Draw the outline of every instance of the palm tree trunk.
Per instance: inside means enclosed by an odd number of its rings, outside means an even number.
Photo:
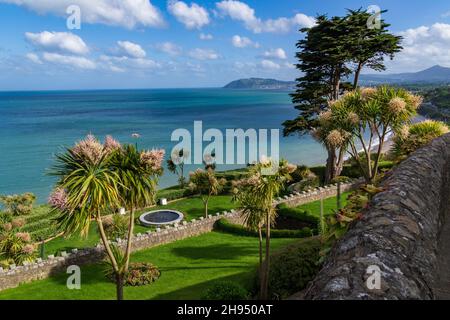
[[[205,220],[208,216],[208,204],[210,197],[209,195],[206,199],[207,200],[202,201],[204,202],[204,208],[205,216]]]
[[[259,263],[260,269],[262,268],[263,260],[263,243],[262,230],[262,226],[260,226],[258,227],[259,245]]]
[[[336,171],[336,153],[334,148],[327,146],[328,157],[327,160],[326,165],[325,180],[325,184],[329,184],[334,179]]]
[[[116,290],[117,300],[119,300],[119,301],[124,299],[123,292],[123,281],[122,274],[119,272],[117,272],[116,275]]]
[[[130,216],[128,229],[127,246],[125,256],[125,266],[123,271],[126,272],[128,271],[130,259],[131,251],[131,247],[133,235],[134,225],[134,205],[132,205],[132,207],[130,211]]]
[[[98,214],[96,221],[97,219],[97,223],[100,235],[102,241],[108,256],[112,264],[114,272],[118,272],[119,271],[117,262],[113,254],[104,230],[103,223],[101,218]]]
[[[120,273],[121,271],[119,270],[117,262],[111,250],[110,245],[105,233],[102,220],[100,215],[98,212],[97,217],[97,223],[99,232],[104,246],[108,256],[113,268],[113,271],[116,276],[116,286],[117,300],[123,300],[123,288],[122,277]]]
[[[262,289],[262,293],[261,296],[262,300],[267,300],[268,298],[268,287],[269,283],[270,265],[270,213],[268,212],[266,216],[266,244],[265,253],[264,274],[264,285]]]

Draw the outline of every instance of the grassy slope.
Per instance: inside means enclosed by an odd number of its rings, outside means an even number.
[[[48,242],[45,247],[45,251],[46,255],[56,253],[62,251],[69,251],[74,248],[92,247],[99,243],[100,239],[98,235],[96,223],[95,222],[91,225],[89,234],[87,238],[83,238],[79,236],[75,235],[69,238],[63,238],[61,237]],[[189,198],[170,203],[169,205],[163,207],[159,206],[151,209],[152,210],[163,209],[170,209],[177,210],[185,214],[185,220],[189,221],[204,216],[203,204],[200,198]],[[213,214],[219,211],[231,210],[234,206],[230,196],[215,196],[210,199],[209,206],[209,213]],[[135,225],[135,233],[143,233],[149,229],[140,225]],[[139,213],[135,215],[138,217]]]
[[[142,287],[125,287],[125,298],[130,299],[199,299],[212,282],[219,280],[226,280],[235,281],[250,289],[258,258],[258,244],[256,238],[248,237],[243,237],[215,232],[211,232],[200,236],[179,241],[133,254],[132,261],[140,261],[151,262],[158,266],[162,273],[161,278],[154,284]],[[17,288],[0,292],[0,299],[115,299],[115,289],[114,284],[108,282],[103,275],[104,266],[100,265],[82,266],[81,276],[82,286],[81,290],[67,290],[66,285],[67,274],[63,274],[50,278],[23,285]],[[272,239],[272,248],[275,249],[297,240],[289,239]]]
[[[308,211],[312,214],[318,217],[320,216],[320,201],[321,200],[305,204],[298,207],[299,208],[303,210]],[[336,197],[332,197],[330,198],[324,199],[323,204],[324,202],[324,213],[325,215],[329,215],[333,213],[333,211],[337,209],[337,202]],[[342,194],[342,207],[346,205],[348,195],[351,193],[349,192]]]

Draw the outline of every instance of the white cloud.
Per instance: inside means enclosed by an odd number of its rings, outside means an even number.
[[[269,32],[276,33],[283,33],[288,32],[295,27],[312,27],[315,23],[315,18],[300,13],[291,18],[282,17],[275,19],[262,20],[255,15],[255,10],[243,2],[234,0],[224,0],[215,4],[221,16],[228,16],[234,20],[243,22],[247,29],[251,30],[255,33]]]
[[[287,55],[285,51],[281,48],[276,48],[278,49],[271,49],[267,51],[264,52],[263,56],[267,58],[271,58],[284,60],[287,59]]]
[[[242,37],[238,35],[234,35],[231,40],[234,47],[241,48],[249,47],[253,47],[258,48],[259,46],[259,44],[246,37]]]
[[[107,66],[108,69],[118,72],[122,72],[128,69],[142,70],[143,69],[157,69],[161,67],[159,63],[153,60],[144,58],[132,58],[125,56],[120,57],[116,56],[103,55],[100,56],[100,60],[103,64]]]
[[[175,56],[181,54],[182,50],[179,46],[171,42],[165,42],[156,45],[157,49],[172,56]]]
[[[33,62],[37,64],[43,64],[42,60],[41,60],[37,54],[33,53],[29,53],[27,54],[26,55],[27,59],[28,59]]]
[[[144,58],[146,57],[146,53],[144,49],[138,44],[128,41],[118,41],[117,43],[120,49],[120,52],[125,55],[132,58]]]
[[[278,64],[270,60],[262,60],[260,64],[262,68],[267,69],[273,70],[277,70],[280,69],[281,66]]]
[[[202,7],[195,3],[191,3],[189,7],[185,2],[179,1],[168,1],[168,10],[171,14],[175,16],[178,21],[185,25],[186,28],[191,29],[199,29],[206,25],[210,23],[209,15],[206,9]]]
[[[53,32],[46,31],[39,33],[35,33],[25,32],[25,38],[36,47],[49,51],[56,51],[80,55],[88,54],[89,48],[82,39],[78,36],[72,33],[62,32]]]
[[[215,60],[219,58],[219,56],[214,50],[208,49],[203,49],[197,48],[190,51],[189,54],[190,57],[199,60]]]
[[[56,53],[54,53],[44,52],[43,57],[45,61],[64,65],[68,65],[76,68],[85,69],[95,69],[96,67],[96,63],[91,60],[84,57],[76,56],[64,55]]]
[[[40,14],[50,13],[58,16],[67,17],[66,10],[71,5],[77,5],[81,8],[82,18],[82,23],[97,23],[120,26],[132,29],[138,25],[146,27],[156,27],[163,26],[165,23],[160,11],[148,0],[60,0],[56,1],[46,0],[0,0],[0,2],[13,4],[25,7]]]
[[[450,24],[436,23],[430,26],[422,26],[415,28],[408,29],[399,33],[404,39],[401,45],[405,48],[400,53],[396,54],[395,58],[393,62],[386,62],[390,72],[410,72],[413,65],[416,71],[422,69],[438,64],[446,66],[450,66]]]
[[[202,33],[199,35],[199,39],[202,40],[212,40],[214,38],[212,34],[206,34]]]

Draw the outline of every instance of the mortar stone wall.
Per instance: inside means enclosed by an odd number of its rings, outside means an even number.
[[[5,289],[17,287],[20,284],[47,278],[58,273],[65,272],[68,266],[72,265],[76,265],[80,266],[99,262],[104,259],[104,246],[100,244],[96,248],[75,249],[71,252],[62,252],[62,256],[55,257],[51,256],[44,260],[39,259],[32,263],[22,266],[15,266],[13,265],[6,269],[0,268],[0,291]],[[241,224],[242,220],[239,212],[233,210],[230,212],[224,212],[211,215],[206,219],[202,218],[188,222],[183,222],[177,225],[151,231],[144,234],[137,234],[132,241],[132,251],[137,251],[165,244],[210,232],[214,229],[214,224],[220,219],[225,218],[236,224]],[[337,185],[329,185],[331,186],[322,187],[303,192],[296,192],[277,199],[274,204],[286,203],[290,206],[295,206],[325,198],[335,196],[337,192]],[[356,187],[362,181],[357,180],[341,185],[342,192],[350,190]],[[124,248],[127,242],[118,238],[114,243]]]
[[[437,298],[433,288],[437,278],[437,260],[440,232],[445,219],[450,213],[448,202],[450,195],[450,133],[435,140],[429,145],[417,151],[398,166],[382,184],[384,191],[376,195],[363,216],[333,248],[323,268],[305,292],[303,299],[432,299]],[[373,270],[380,269],[380,288],[376,287]]]

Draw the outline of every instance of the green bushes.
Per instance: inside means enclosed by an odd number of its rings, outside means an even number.
[[[309,213],[308,211],[302,210],[298,208],[294,208],[290,207],[283,203],[277,206],[278,214],[281,216],[287,217],[299,220],[303,222],[309,223],[315,227],[316,229],[319,224],[319,218]]]
[[[215,224],[215,229],[223,232],[237,235],[241,236],[258,237],[258,232],[249,229],[244,226],[238,224],[234,224],[225,219],[219,219]],[[315,231],[307,227],[300,230],[280,230],[272,229],[270,235],[271,233],[271,238],[304,238],[312,236]],[[264,230],[263,235],[264,237]]]
[[[130,263],[128,272],[124,273],[124,286],[131,286],[135,287],[138,286],[142,286],[150,284],[156,281],[160,277],[161,273],[157,267],[150,263]],[[115,281],[115,276],[112,270],[107,272],[107,276],[111,281]]]
[[[156,199],[158,201],[163,198],[165,198],[169,201],[171,201],[183,198],[192,195],[192,191],[188,188],[181,188],[177,186],[169,188],[160,190],[157,192]]]
[[[108,217],[103,220],[104,227],[106,235],[107,235],[108,239],[113,240],[120,238],[122,239],[126,238],[128,232],[129,224],[129,219],[125,216],[123,216],[119,214],[115,214],[113,215]]]
[[[313,279],[320,269],[320,255],[321,245],[319,239],[313,239],[306,241],[301,241],[297,242],[277,251],[271,255],[271,261],[269,275],[269,290],[270,296],[274,299],[280,299],[285,298],[304,289],[311,280]]]
[[[222,282],[218,282],[213,285],[207,290],[205,294],[202,298],[202,300],[218,300],[222,301],[235,300],[244,300],[248,299],[249,294],[245,288],[235,282],[223,281]]]
[[[394,153],[400,160],[404,158],[416,150],[424,146],[429,143],[434,139],[448,132],[449,132],[449,127],[445,123],[438,121],[431,120],[427,120],[422,122],[416,123],[409,127],[405,126],[402,130],[399,130],[394,138]]]

